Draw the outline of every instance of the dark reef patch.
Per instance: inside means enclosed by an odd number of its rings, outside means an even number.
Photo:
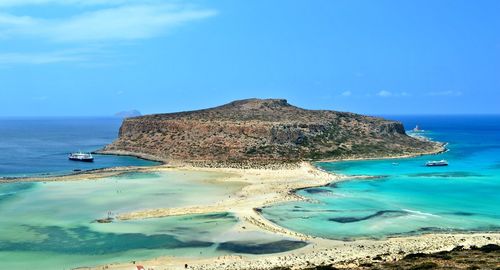
[[[342,223],[351,223],[366,220],[377,217],[396,217],[403,216],[409,214],[405,211],[397,210],[383,210],[375,213],[374,214],[362,217],[340,217],[330,218],[327,220]]]
[[[332,183],[328,184],[328,187],[331,188],[338,188],[338,183]]]
[[[196,215],[192,217],[199,220],[206,219],[235,219],[235,217],[231,214],[227,212],[224,212],[220,213],[216,213],[208,214]]]
[[[283,252],[296,249],[303,247],[308,243],[301,241],[281,240],[277,241],[268,243],[258,243],[242,241],[233,241],[221,243],[219,245],[217,248],[219,250],[228,251],[237,253],[254,254],[266,254]]]
[[[461,216],[472,216],[477,214],[474,213],[466,212],[456,211],[458,212],[453,212],[450,214]]]
[[[325,189],[319,188],[307,188],[309,189],[305,189],[305,193],[306,192],[309,194],[316,194],[329,193],[331,192]]]
[[[45,236],[43,240],[36,242],[26,242],[4,241],[0,242],[0,251],[22,251],[39,252],[37,251],[71,254],[97,255],[114,253],[137,249],[169,249],[178,248],[207,247],[211,246],[215,243],[202,241],[182,241],[172,235],[166,234],[149,235],[138,233],[125,233],[121,234],[115,233],[106,233],[93,231],[87,227],[83,226],[68,229],[57,226],[48,226],[44,227],[36,226],[24,226],[32,233]]]

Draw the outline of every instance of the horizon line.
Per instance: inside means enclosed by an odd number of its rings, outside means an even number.
[[[367,116],[377,116],[381,117],[390,116],[500,116],[500,112],[498,113],[413,113],[377,113],[371,114],[350,112]],[[31,119],[42,118],[111,118],[124,119],[130,117],[122,117],[111,115],[37,115],[39,116],[31,115],[0,115],[0,119],[31,118]],[[149,115],[174,113],[176,112],[165,112],[163,113],[153,113],[143,114],[137,117]]]

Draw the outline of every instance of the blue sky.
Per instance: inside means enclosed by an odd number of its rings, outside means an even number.
[[[256,0],[248,1],[226,0],[203,1],[117,0],[0,0],[0,116],[79,116],[112,115],[117,111],[137,109],[144,113],[168,112],[201,108],[222,104],[235,99],[257,97],[287,98],[291,104],[313,109],[330,109],[371,114],[500,114],[500,1],[420,0],[416,1]]]

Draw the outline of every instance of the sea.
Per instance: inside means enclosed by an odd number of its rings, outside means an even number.
[[[349,176],[346,181],[325,186],[300,190],[298,194],[310,199],[309,201],[285,203],[264,208],[263,213],[265,217],[282,226],[305,233],[325,238],[347,240],[363,238],[379,238],[437,232],[500,231],[500,116],[384,116],[388,118],[403,122],[407,130],[419,125],[423,131],[412,135],[424,136],[433,140],[447,143],[448,151],[442,154],[400,159],[375,160],[315,163],[318,167],[328,171]],[[448,160],[449,166],[444,167],[426,167],[425,163],[432,160]]]
[[[270,234],[253,232],[243,233],[239,230],[238,219],[229,212],[118,222],[106,224],[96,223],[96,219],[137,210],[165,207],[181,207],[213,203],[228,196],[243,185],[239,183],[223,184],[215,181],[223,176],[213,172],[178,172],[130,173],[94,181],[15,183],[0,184],[0,261],[5,269],[67,269],[117,262],[126,262],[168,255],[181,256],[216,256],[230,254],[260,254],[281,252],[302,247],[307,243]],[[263,208],[262,213],[265,217],[283,227],[324,238],[344,240],[393,237],[438,232],[500,231],[500,116],[383,116],[390,119],[402,121],[409,130],[418,124],[424,131],[417,134],[437,141],[446,142],[448,151],[441,154],[402,159],[334,162],[320,162],[315,164],[321,169],[349,176],[345,180],[324,186],[299,190],[299,194],[311,200],[282,203]],[[108,118],[10,118],[0,120],[0,177],[41,175],[47,177],[70,173],[77,169],[89,169],[129,165],[150,166],[156,163],[135,158],[97,155],[95,163],[89,164],[67,161],[67,153],[74,151],[94,151],[115,140],[121,120]],[[425,167],[425,161],[443,159],[449,162],[448,167]]]
[[[216,181],[224,176],[220,173],[208,172],[135,172],[96,180],[60,182],[17,182],[14,177],[42,176],[49,179],[53,176],[73,173],[75,169],[84,170],[121,166],[152,166],[158,163],[131,157],[103,155],[95,155],[95,162],[89,163],[69,161],[66,155],[73,151],[96,151],[115,140],[122,120],[117,118],[9,118],[0,120],[0,177],[12,183],[0,183],[0,261],[3,269],[31,269],[44,270],[85,268],[104,264],[136,261],[163,256],[194,257],[217,256],[231,254],[257,254],[281,252],[306,246],[305,242],[288,239],[268,233],[253,231],[241,232],[237,217],[225,212],[106,223],[100,223],[95,220],[141,210],[174,207],[186,207],[216,203],[242,188],[243,183],[223,183]]]
[[[70,152],[84,151],[89,152],[100,149],[117,138],[119,128],[122,122],[122,118],[83,118],[64,118],[0,118],[0,177],[13,177],[44,176],[68,174],[78,170],[86,170],[120,166],[149,166],[157,163],[132,157],[103,155],[95,155],[95,162],[90,163],[70,161],[67,157]]]

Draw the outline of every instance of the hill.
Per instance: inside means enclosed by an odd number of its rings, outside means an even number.
[[[150,115],[125,119],[120,129],[119,138],[114,142],[103,149],[102,153],[128,154],[166,161],[211,162],[292,162],[302,160],[364,158],[373,158],[424,154],[441,151],[443,147],[437,143],[425,141],[408,136],[402,124],[394,121],[351,113],[323,110],[309,110],[290,105],[285,99],[249,99],[235,101],[218,107],[194,111]]]

